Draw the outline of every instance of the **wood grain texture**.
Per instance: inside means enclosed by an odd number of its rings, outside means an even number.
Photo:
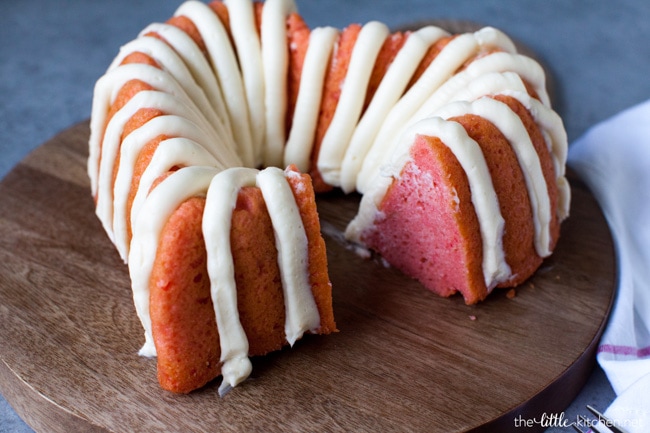
[[[330,336],[308,336],[291,348],[254,361],[253,376],[221,400],[216,390],[219,380],[190,395],[173,395],[158,388],[155,361],[136,355],[144,337],[131,300],[128,273],[95,217],[86,174],[88,123],[83,121],[58,135],[31,154],[8,175],[0,186],[0,391],[29,425],[39,432],[97,431],[104,432],[133,431],[416,431],[443,432],[475,430],[514,431],[514,417],[530,418],[565,409],[586,381],[594,362],[595,348],[611,306],[615,284],[615,262],[612,242],[605,220],[587,189],[572,177],[573,205],[556,251],[530,281],[519,287],[513,300],[500,291],[478,306],[465,306],[460,297],[441,299],[423,289],[419,284],[374,260],[360,259],[341,239],[341,231],[354,213],[359,197],[332,193],[318,198],[328,250],[336,319],[340,332]]]

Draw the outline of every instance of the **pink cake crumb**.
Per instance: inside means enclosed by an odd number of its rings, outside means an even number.
[[[450,150],[438,138],[418,136],[411,150],[411,161],[405,165],[399,178],[394,181],[380,205],[380,212],[373,225],[362,234],[362,239],[371,248],[378,252],[395,267],[419,281],[428,289],[441,296],[448,297],[460,291],[467,304],[473,304],[485,298],[487,294],[482,272],[482,248],[480,230],[471,199],[466,175]]]

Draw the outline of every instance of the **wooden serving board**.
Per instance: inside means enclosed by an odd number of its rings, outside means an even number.
[[[574,177],[571,216],[565,223],[557,250],[530,281],[519,287],[513,299],[500,290],[479,306],[465,306],[460,297],[438,298],[395,270],[353,254],[341,239],[341,231],[354,213],[359,198],[335,193],[318,198],[328,249],[336,318],[340,332],[330,336],[308,336],[291,348],[254,360],[253,376],[222,399],[217,394],[219,380],[190,395],[175,395],[161,390],[157,384],[155,361],[136,355],[144,339],[131,299],[128,273],[95,217],[86,174],[88,123],[83,121],[58,135],[23,160],[0,185],[0,391],[26,422],[39,432],[268,431],[416,431],[445,432],[473,430],[514,431],[514,417],[529,419],[565,409],[583,385],[593,367],[596,345],[611,307],[616,279],[613,245],[606,223],[589,191]]]

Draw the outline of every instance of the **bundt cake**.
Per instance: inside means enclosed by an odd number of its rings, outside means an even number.
[[[510,287],[525,281],[554,249],[562,220],[567,217],[570,196],[565,174],[567,143],[562,121],[551,109],[542,67],[516,50],[512,41],[493,27],[454,36],[435,26],[391,34],[383,23],[353,24],[342,30],[329,27],[309,29],[290,0],[204,2],[189,0],[182,4],[167,22],[149,25],[121,50],[94,88],[88,168],[98,218],[129,269],[136,311],[146,333],[141,355],[157,357],[159,383],[164,389],[185,394],[222,375],[221,394],[251,374],[250,358],[292,345],[306,333],[326,334],[336,332],[326,254],[314,195],[336,188],[362,194],[359,211],[344,233],[349,241],[381,255],[386,261],[442,297],[460,293],[469,305],[483,300],[496,287]]]

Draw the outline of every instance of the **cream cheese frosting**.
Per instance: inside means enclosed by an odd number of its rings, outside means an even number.
[[[249,166],[259,166],[262,162],[264,133],[266,128],[265,101],[265,83],[260,38],[256,36],[258,33],[252,1],[246,0],[225,0],[224,2],[228,9],[231,33],[236,51],[236,56],[239,63],[240,74],[243,80],[245,97],[250,117],[250,128],[252,144],[253,159]]]
[[[374,21],[363,26],[359,34],[353,49],[348,69],[341,91],[341,95],[330,125],[323,138],[317,164],[318,169],[326,183],[331,185],[340,186],[340,167],[348,144],[354,132],[361,114],[368,84],[376,58],[389,32],[385,24]]]
[[[230,124],[228,112],[225,105],[224,98],[218,83],[207,58],[203,54],[192,38],[179,28],[169,24],[153,23],[143,29],[139,36],[141,37],[153,34],[157,35],[170,45],[186,65],[199,87],[204,91],[227,135],[232,138],[233,133]]]
[[[292,125],[284,151],[284,165],[294,164],[300,170],[304,172],[309,171],[310,159],[319,113],[324,81],[329,61],[339,36],[339,31],[332,27],[320,27],[312,30],[310,34],[309,43],[304,63]]]
[[[347,193],[356,190],[356,178],[367,153],[377,135],[381,125],[390,110],[397,102],[406,88],[413,74],[431,45],[441,38],[449,35],[449,33],[437,27],[427,26],[409,35],[405,43],[388,69],[368,107],[355,129],[348,145],[341,163],[340,176],[340,188]]]
[[[286,339],[292,345],[307,331],[314,331],[319,327],[320,317],[311,290],[308,267],[308,244],[301,217],[283,170],[271,167],[261,171],[245,168],[231,168],[221,172],[212,179],[207,195],[203,224],[203,229],[208,257],[208,271],[211,283],[211,294],[216,316],[220,339],[223,382],[219,392],[225,391],[225,385],[235,386],[250,374],[251,366],[248,357],[248,340],[239,320],[236,294],[237,290],[234,278],[234,265],[230,251],[230,231],[232,211],[235,207],[239,190],[245,186],[256,186],[260,188],[268,210],[276,237],[278,259],[286,309],[285,330]]]
[[[229,35],[219,19],[207,5],[197,0],[187,0],[175,11],[175,16],[184,16],[190,19],[198,29],[207,47],[211,64],[223,95],[229,115],[235,141],[239,146],[239,153],[245,165],[251,167],[255,165],[255,152],[251,129],[250,116],[243,79],[239,69],[236,53],[231,44]]]
[[[186,100],[174,98],[171,94],[163,92],[157,92],[141,91],[128,101],[123,108],[116,112],[107,125],[104,135],[101,151],[101,158],[98,162],[97,179],[97,203],[96,212],[109,236],[113,240],[112,220],[113,202],[113,177],[115,161],[120,148],[120,140],[123,134],[125,125],[129,120],[143,105],[148,108],[164,110],[172,114],[178,113],[186,115],[192,112],[192,109]],[[213,140],[217,140],[217,134],[212,130],[207,122],[201,122],[201,127],[206,128]],[[236,162],[238,158],[234,155],[230,162]],[[202,119],[197,111],[195,118]],[[228,154],[227,150],[224,155]]]
[[[286,140],[285,124],[287,105],[287,78],[288,62],[287,33],[286,22],[289,15],[297,11],[296,5],[293,0],[267,0],[264,4],[262,14],[261,33],[263,73],[263,77],[265,84],[265,93],[264,98],[266,127],[263,146],[263,165],[268,166],[282,166],[283,152]]]
[[[533,221],[535,229],[535,246],[538,256],[545,257],[551,253],[549,247],[551,240],[550,230],[551,214],[551,206],[546,182],[543,175],[540,160],[526,129],[519,117],[505,104],[489,97],[483,97],[472,102],[457,101],[449,104],[434,114],[444,119],[470,114],[479,116],[487,120],[497,127],[509,142],[518,160],[523,173],[533,213]]]
[[[120,162],[114,185],[113,212],[113,228],[116,247],[121,256],[125,261],[128,254],[129,244],[127,233],[128,228],[135,230],[134,224],[143,202],[148,194],[154,181],[164,168],[154,162],[165,160],[170,161],[170,167],[174,166],[201,165],[223,169],[227,166],[219,161],[214,154],[214,149],[201,143],[216,143],[207,137],[196,124],[182,117],[173,115],[163,115],[153,119],[127,136],[122,143],[120,155]],[[142,174],[131,207],[131,211],[127,219],[127,201],[131,191],[135,165],[136,160],[145,144],[160,135],[172,137],[161,142],[156,149],[151,162]],[[176,148],[164,143],[171,141],[179,145],[182,139],[183,147],[182,153]],[[131,220],[131,227],[127,226],[127,220]]]
[[[377,134],[377,138],[370,149],[357,176],[357,190],[363,193],[381,165],[385,164],[391,152],[391,146],[395,144],[398,138],[408,128],[417,122],[431,116],[438,109],[453,100],[452,96],[483,75],[495,72],[513,71],[532,84],[546,106],[550,104],[549,99],[544,87],[545,79],[544,72],[538,64],[527,57],[506,52],[496,52],[472,61],[465,69],[451,76],[449,70],[443,77],[437,76],[435,88],[423,94],[417,94],[412,98],[408,98],[409,92],[394,106]],[[471,43],[476,40],[468,34],[465,43],[465,54],[469,56],[475,53],[472,49],[477,49],[477,45]],[[459,37],[449,42],[427,71],[431,70],[439,59]],[[413,91],[421,80],[408,91]],[[456,65],[461,61],[457,60]]]

